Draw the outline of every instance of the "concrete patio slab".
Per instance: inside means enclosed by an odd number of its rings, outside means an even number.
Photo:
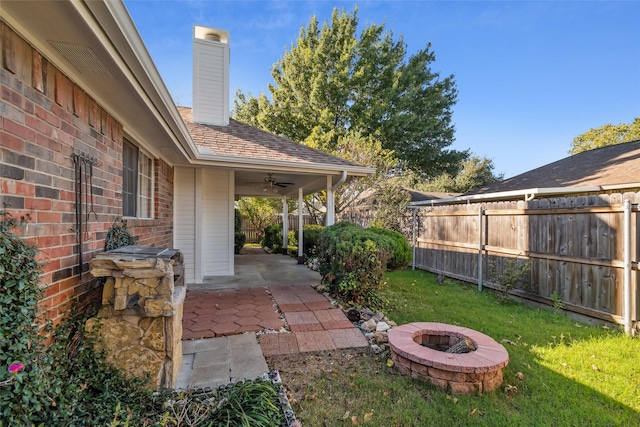
[[[269,370],[254,332],[230,337],[221,337],[189,341],[185,341],[183,345],[183,362],[175,389],[200,388],[210,387],[214,388],[244,379],[256,379]]]

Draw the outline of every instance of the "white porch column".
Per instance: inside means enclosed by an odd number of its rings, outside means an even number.
[[[303,234],[303,222],[304,218],[303,213],[303,189],[299,187],[298,196],[298,224],[299,222],[298,231],[298,264],[302,264],[304,262],[303,239],[304,239]]]
[[[289,219],[288,206],[287,201],[285,196],[282,197],[283,209],[283,219],[282,230],[283,248],[282,253],[287,256],[288,240]]]
[[[326,209],[325,226],[332,226],[335,222],[335,207],[334,192],[332,178],[329,174],[327,177],[326,202]]]

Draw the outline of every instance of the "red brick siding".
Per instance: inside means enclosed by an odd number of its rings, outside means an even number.
[[[0,113],[0,210],[4,209],[15,217],[30,215],[30,222],[15,232],[40,249],[38,259],[44,264],[40,282],[45,294],[42,303],[48,319],[58,322],[72,299],[84,299],[95,294],[96,282],[88,272],[88,262],[96,252],[102,251],[107,230],[122,213],[122,159],[123,127],[108,111],[4,23],[0,21]],[[173,168],[160,160],[155,160],[155,220],[129,220],[128,225],[140,245],[171,247],[173,240],[172,230]],[[98,160],[93,168],[94,207],[98,220],[91,216],[83,233],[83,271],[80,275],[78,264],[78,241],[76,233],[74,154],[83,153]]]

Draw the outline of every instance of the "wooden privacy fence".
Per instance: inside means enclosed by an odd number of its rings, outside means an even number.
[[[624,324],[626,329],[640,318],[640,301],[638,265],[639,243],[637,236],[639,221],[637,202],[640,198],[640,193],[625,193],[520,201],[424,206],[413,207],[413,231],[414,267],[444,275],[491,288],[499,288],[496,277],[504,271],[508,261],[517,258],[519,262],[530,262],[530,269],[523,281],[512,293],[518,296],[546,304],[561,301],[568,310],[592,317]]]
[[[242,218],[242,225],[241,230],[246,236],[246,243],[260,243],[261,238],[264,234],[264,229],[258,229],[251,226],[246,219]],[[297,215],[290,215],[288,219],[289,219],[289,230],[293,231],[297,234],[299,219]],[[304,215],[303,220],[303,225],[314,224],[314,219],[309,215]],[[276,224],[283,224],[282,215],[279,215],[276,220]]]

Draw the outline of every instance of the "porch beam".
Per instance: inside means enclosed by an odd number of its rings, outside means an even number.
[[[335,222],[335,204],[333,184],[331,175],[327,175],[326,201],[326,211],[325,226],[332,226]]]
[[[303,213],[303,188],[301,187],[298,191],[298,264],[304,264],[303,239],[304,239],[303,232],[303,222],[304,218]]]
[[[282,253],[287,256],[288,250],[288,237],[289,221],[289,217],[288,206],[286,196],[283,196],[282,199],[283,208],[282,225],[282,240],[283,246]]]

